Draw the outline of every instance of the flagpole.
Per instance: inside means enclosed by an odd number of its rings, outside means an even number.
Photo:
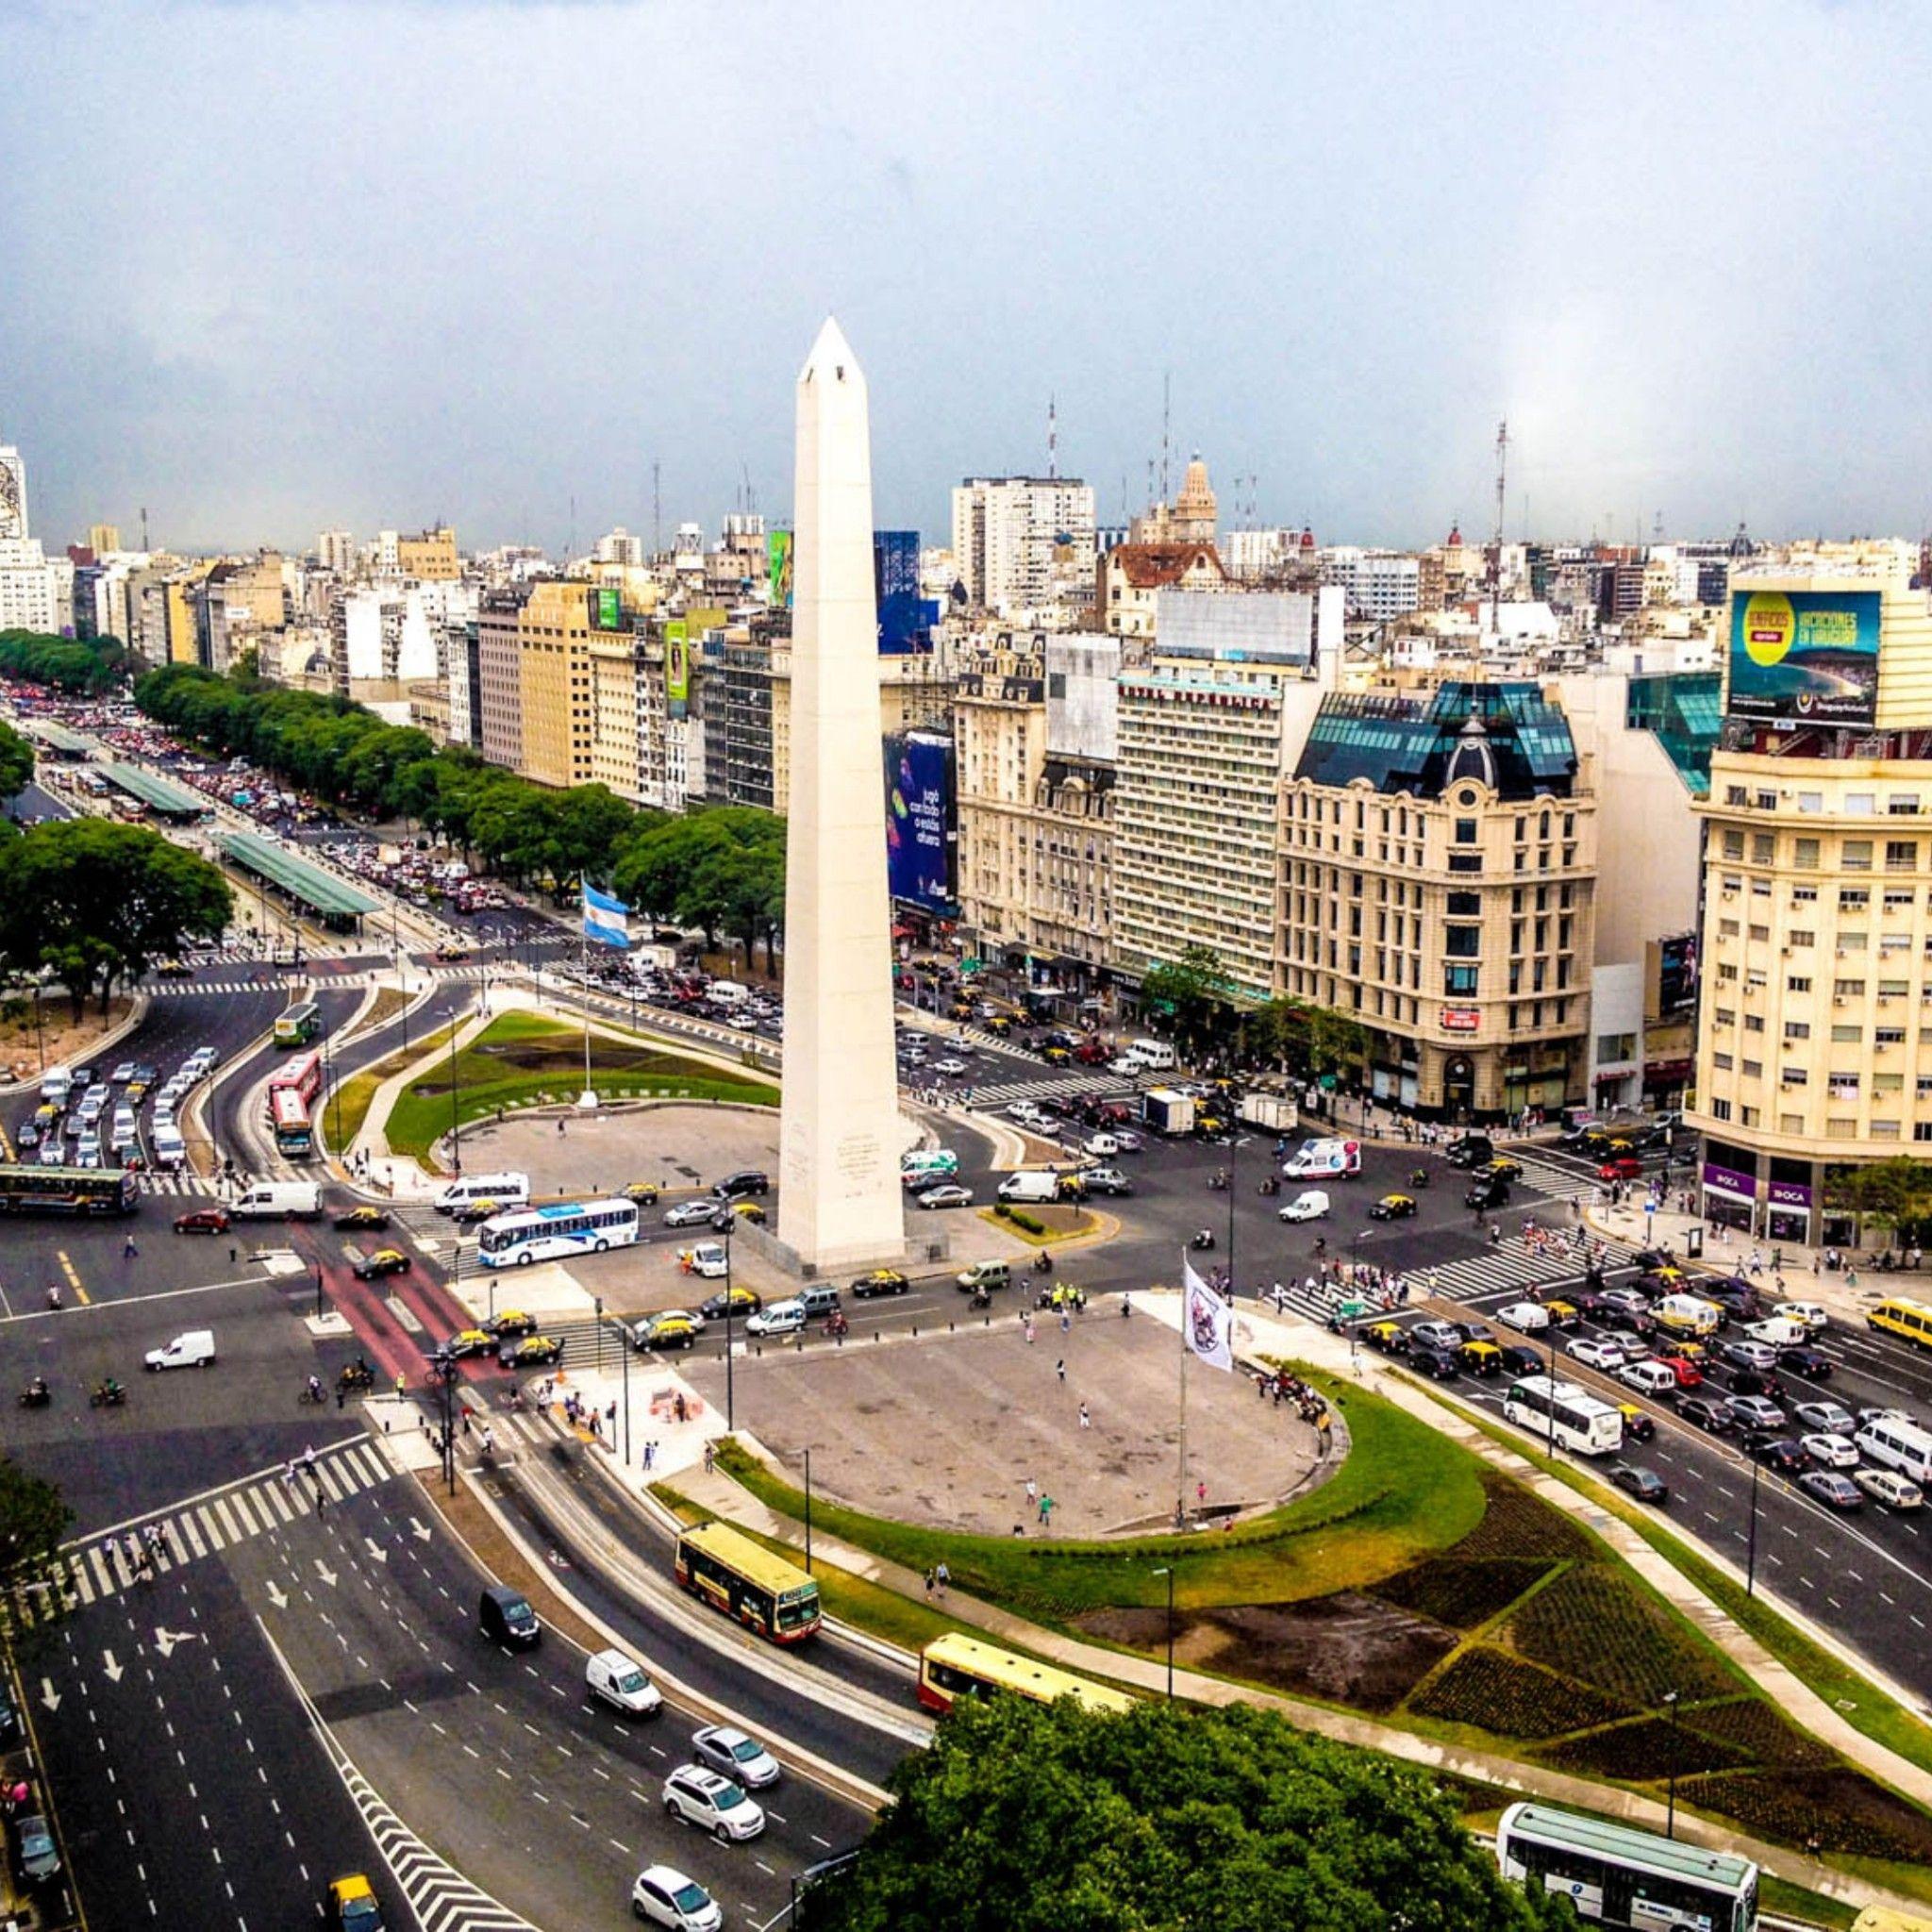
[[[1190,1318],[1190,1296],[1186,1279],[1187,1266],[1184,1260],[1181,1320],[1179,1324],[1180,1360],[1179,1368],[1177,1497],[1175,1525],[1177,1530],[1186,1528],[1187,1411],[1188,1360],[1191,1351],[1187,1324]]]
[[[590,987],[588,969],[588,954],[590,913],[587,881],[580,879],[580,986],[583,1008],[584,1057],[585,1074],[584,1089],[580,1106],[586,1109],[594,1108],[596,1101],[591,1080]]]

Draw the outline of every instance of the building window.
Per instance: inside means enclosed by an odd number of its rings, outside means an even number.
[[[1735,1066],[1734,1057],[1728,1052],[1714,1052],[1712,1058],[1714,1067],[1721,1071],[1731,1071]]]
[[[1856,1024],[1840,1024],[1832,1026],[1830,1036],[1833,1041],[1839,1043],[1856,1043],[1863,1039],[1863,1027]]]
[[[1815,944],[1815,932],[1809,929],[1792,929],[1789,935],[1789,942],[1792,947],[1810,948]]]
[[[1444,952],[1448,957],[1457,958],[1475,958],[1481,956],[1481,926],[1474,924],[1450,924],[1445,929]]]
[[[1713,1098],[1710,1105],[1711,1115],[1716,1120],[1727,1122],[1732,1119],[1732,1104],[1727,1098]]]
[[[1722,839],[1722,855],[1727,860],[1742,860],[1744,854],[1744,834],[1740,830],[1725,830]]]
[[[1918,794],[1892,794],[1888,799],[1888,813],[1894,816],[1916,815],[1921,808]]]
[[[1802,1040],[1809,1038],[1811,1029],[1808,1023],[1797,1021],[1786,1021],[1783,1026],[1783,1037],[1788,1040]]]
[[[1780,1075],[1781,1084],[1788,1086],[1804,1086],[1808,1084],[1808,1074],[1807,1069],[1797,1066],[1786,1066],[1781,1069]]]
[[[1450,918],[1474,918],[1480,915],[1481,902],[1480,893],[1466,891],[1449,891],[1446,900],[1446,912]]]
[[[1635,1035],[1627,1033],[1598,1036],[1596,1041],[1596,1057],[1598,1060],[1610,1062],[1630,1060],[1635,1058]]]
[[[1795,840],[1794,863],[1801,868],[1815,869],[1820,863],[1821,841],[1815,837],[1802,837]]]
[[[1457,819],[1454,823],[1454,841],[1459,844],[1468,844],[1476,843],[1478,837],[1478,822],[1474,819]]]
[[[1885,851],[1885,866],[1890,871],[1911,871],[1917,869],[1919,849],[1916,840],[1886,841]]]
[[[1844,870],[1855,871],[1870,871],[1873,860],[1873,841],[1869,840],[1845,840],[1841,848],[1841,865]]]
[[[1479,969],[1474,966],[1445,966],[1444,971],[1444,993],[1466,995],[1477,992]]]

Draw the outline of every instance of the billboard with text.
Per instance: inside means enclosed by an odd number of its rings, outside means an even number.
[[[667,710],[672,719],[682,719],[688,715],[690,690],[690,667],[688,625],[686,619],[668,620],[665,626],[665,666]]]
[[[768,602],[772,608],[791,608],[793,601],[792,534],[790,530],[771,530],[767,535]]]
[[[1823,724],[1870,724],[1874,719],[1877,690],[1881,595],[1877,591],[1792,591],[1755,590],[1740,584],[1732,594],[1727,708],[1731,716]]]
[[[951,739],[920,732],[886,742],[887,825],[889,889],[893,897],[942,917],[952,917],[956,909],[952,870],[954,851],[953,746]]]

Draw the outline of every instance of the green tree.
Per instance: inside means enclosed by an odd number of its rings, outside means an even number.
[[[56,1487],[25,1471],[8,1457],[0,1456],[0,1621],[5,1621],[21,1593],[31,1591],[38,1600],[34,1605],[36,1625],[43,1622],[47,1607],[59,1604],[58,1588],[42,1591],[55,1571],[58,1546],[75,1518]]]
[[[1171,1015],[1174,1037],[1184,1051],[1191,1056],[1210,1044],[1226,1021],[1226,973],[1218,952],[1206,944],[1186,945],[1177,960],[1155,966],[1142,976],[1141,1005]]]
[[[35,769],[35,754],[32,742],[9,725],[0,722],[0,799],[11,800],[32,780]]]
[[[98,992],[104,1012],[116,982],[139,980],[156,960],[178,953],[191,939],[216,939],[232,916],[232,891],[219,869],[145,827],[90,818],[44,822],[0,849],[0,958],[17,973],[53,972],[67,988],[76,1021],[90,993]]]
[[[905,1757],[890,1780],[895,1795],[847,1874],[807,1894],[798,1922],[805,1932],[1164,1932],[1205,1926],[1219,1932],[1382,1932],[1402,1924],[1436,1932],[1529,1932],[1577,1925],[1570,1902],[1508,1885],[1424,1772],[1297,1731],[1277,1714],[1242,1706],[1205,1708],[1150,1702],[1123,1716],[1096,1716],[1065,1700],[1048,1707],[1008,1697],[985,1705],[967,1700],[941,1723],[931,1749]]]

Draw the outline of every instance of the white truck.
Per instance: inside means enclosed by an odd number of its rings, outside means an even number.
[[[1059,1176],[1052,1171],[1024,1170],[1009,1174],[997,1189],[997,1198],[1006,1203],[1051,1204],[1059,1198]]]
[[[1361,1168],[1361,1152],[1359,1141],[1337,1138],[1307,1140],[1293,1153],[1281,1170],[1284,1178],[1304,1178],[1326,1176],[1348,1177],[1359,1174]]]
[[[1248,1092],[1241,1100],[1239,1116],[1246,1124],[1278,1134],[1293,1133],[1299,1126],[1299,1108],[1293,1100],[1281,1095],[1263,1092]]]
[[[322,1187],[317,1182],[258,1182],[249,1187],[230,1204],[230,1213],[237,1218],[260,1218],[278,1217],[300,1218],[318,1216],[323,1210]]]
[[[212,1329],[197,1329],[178,1335],[162,1348],[149,1351],[145,1357],[145,1368],[152,1373],[177,1368],[200,1368],[213,1365],[217,1357]]]

